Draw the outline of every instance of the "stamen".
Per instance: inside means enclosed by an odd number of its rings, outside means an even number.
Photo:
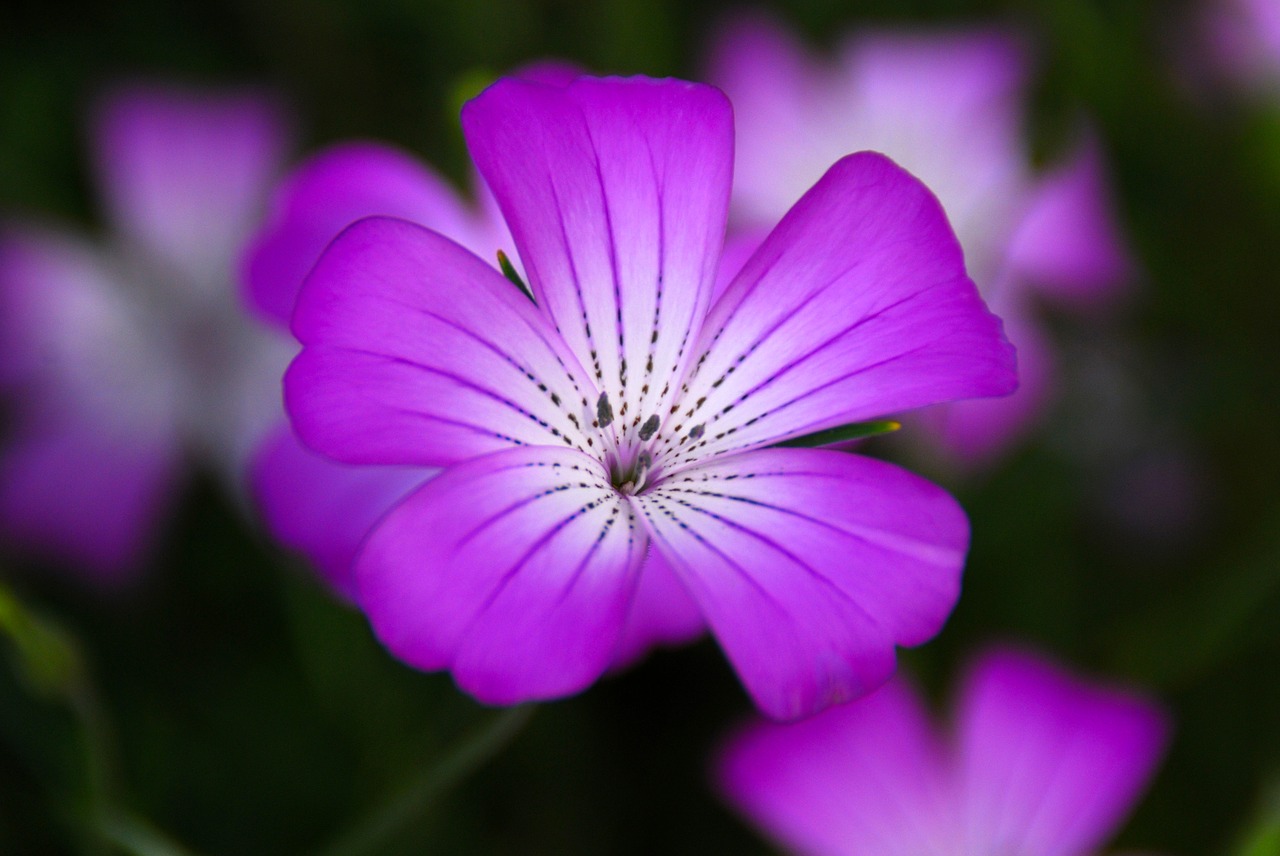
[[[640,428],[639,435],[640,440],[647,441],[655,434],[659,427],[660,423],[658,415],[654,414],[649,417]]]
[[[614,418],[614,414],[606,393],[601,393],[596,405],[597,420],[600,428],[606,427],[612,423]]]

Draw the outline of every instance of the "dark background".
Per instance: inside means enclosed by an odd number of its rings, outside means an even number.
[[[958,494],[973,518],[974,540],[963,599],[941,637],[902,659],[941,706],[965,657],[986,640],[1018,639],[1089,671],[1146,686],[1171,706],[1177,730],[1163,770],[1115,846],[1176,854],[1243,853],[1240,836],[1268,812],[1280,773],[1280,505],[1277,431],[1280,424],[1280,101],[1252,100],[1204,76],[1191,57],[1190,6],[1154,0],[979,2],[793,0],[772,9],[819,47],[861,23],[1015,23],[1032,35],[1037,61],[1029,131],[1038,158],[1053,156],[1080,115],[1091,116],[1108,155],[1123,221],[1145,274],[1133,300],[1101,324],[1046,311],[1066,367],[1063,391],[1041,433],[993,472],[971,479],[924,468]],[[106,595],[39,567],[8,560],[6,576],[25,604],[63,628],[81,652],[115,745],[117,799],[199,854],[316,853],[437,764],[458,742],[496,716],[458,693],[447,676],[416,674],[382,653],[358,615],[331,600],[296,562],[280,554],[206,478],[196,478],[174,518],[159,555],[137,588]],[[0,211],[58,218],[90,231],[99,227],[86,167],[82,115],[100,86],[123,76],[274,84],[293,104],[304,149],[349,137],[383,137],[419,153],[461,183],[468,168],[455,114],[477,80],[537,57],[565,57],[600,71],[696,77],[715,23],[736,7],[700,0],[632,0],[442,3],[407,0],[74,4],[9,2],[0,13]],[[704,641],[603,681],[580,697],[542,706],[499,757],[434,800],[378,853],[556,854],[757,853],[768,848],[720,804],[706,783],[706,761],[726,730],[751,708],[715,644]],[[58,696],[36,691],[16,660],[0,666],[0,854],[57,853],[93,848],[77,720]],[[1172,464],[1186,489],[1170,492],[1158,478]]]

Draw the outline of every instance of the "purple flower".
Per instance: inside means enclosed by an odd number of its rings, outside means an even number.
[[[510,227],[534,300],[484,262],[435,232],[398,219],[370,218],[351,226],[326,250],[303,286],[291,324],[304,348],[285,374],[286,405],[299,436],[320,452],[353,463],[446,468],[391,511],[371,532],[355,563],[357,599],[385,646],[421,670],[450,669],[461,687],[489,704],[549,698],[582,690],[616,660],[632,606],[655,567],[671,576],[662,585],[687,592],[761,708],[775,717],[795,717],[868,691],[891,674],[895,644],[920,644],[935,634],[956,600],[969,527],[958,505],[940,489],[887,464],[835,451],[769,447],[813,432],[954,398],[1008,393],[1015,385],[1012,351],[965,274],[960,250],[934,197],[917,181],[879,154],[854,155],[837,162],[774,230],[716,301],[711,300],[726,219],[732,164],[732,113],[726,98],[714,88],[670,80],[581,78],[564,87],[513,79],[502,80],[466,106],[461,120],[471,153]]]
[[[836,157],[856,148],[881,151],[900,162],[937,193],[959,237],[971,275],[1019,348],[1020,388],[1015,396],[948,407],[940,415],[943,447],[970,464],[986,463],[1003,452],[1028,430],[1047,402],[1052,372],[1050,351],[1030,305],[1035,292],[1067,304],[1091,306],[1113,296],[1130,275],[1131,265],[1114,225],[1097,145],[1087,138],[1071,159],[1042,176],[1033,175],[1022,133],[1026,64],[1017,44],[1003,33],[984,31],[946,33],[868,32],[846,40],[830,64],[820,64],[778,26],[766,20],[744,19],[725,29],[713,50],[710,77],[733,98],[738,129],[734,209],[743,227],[775,220],[795,201]]]
[[[284,150],[284,125],[273,102],[255,93],[187,90],[151,84],[118,88],[101,101],[94,116],[95,174],[113,233],[107,241],[93,242],[57,229],[8,222],[0,233],[0,381],[13,398],[14,426],[0,460],[0,525],[6,542],[89,569],[106,582],[137,568],[176,487],[188,452],[236,477],[252,442],[279,410],[278,375],[290,355],[288,342],[250,324],[240,311],[233,286],[234,259],[255,218]]]
[[[1021,856],[1083,856],[1097,851],[1128,813],[1156,767],[1170,730],[1164,713],[1151,702],[1121,690],[1095,686],[1027,653],[996,649],[979,658],[963,682],[951,731],[940,735],[907,682],[898,678],[859,702],[834,708],[803,722],[789,725],[758,723],[743,730],[729,743],[717,767],[721,788],[738,810],[791,852],[813,856],[948,856],[952,854],[1017,854]]]
[[[1208,52],[1216,67],[1235,79],[1265,92],[1280,93],[1280,5],[1273,0],[1208,0],[1203,9],[1203,32],[1207,39]]]

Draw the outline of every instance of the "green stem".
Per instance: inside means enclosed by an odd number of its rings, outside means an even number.
[[[505,747],[525,726],[535,709],[531,704],[507,710],[496,716],[465,739],[439,761],[410,782],[406,787],[355,825],[322,852],[324,856],[362,856],[376,852],[421,815],[439,796],[476,771]]]
[[[58,700],[69,708],[77,725],[84,758],[87,802],[85,833],[93,838],[83,844],[90,852],[99,853],[104,846],[111,846],[134,856],[190,856],[189,851],[173,842],[143,819],[130,814],[119,806],[120,782],[109,721],[88,673],[85,657],[73,636],[54,621],[28,609],[10,589],[0,583],[0,636],[8,637],[17,655],[15,664],[32,690],[42,697]]]
[[[192,852],[173,840],[142,818],[124,813],[108,811],[102,813],[97,820],[97,830],[104,839],[132,856],[193,856]]]
[[[77,679],[69,688],[67,701],[79,723],[82,741],[91,813],[96,817],[102,817],[114,801],[113,796],[116,790],[115,764],[111,733],[101,706],[92,687],[82,679]]]

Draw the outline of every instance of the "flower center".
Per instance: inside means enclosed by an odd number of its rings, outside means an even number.
[[[604,446],[600,458],[608,473],[611,485],[622,495],[638,495],[657,481],[658,470],[654,465],[653,442],[660,426],[660,419],[656,414],[643,421],[635,420],[631,425],[616,421],[607,394],[602,393],[598,399],[592,425],[599,431]]]
[[[607,455],[605,462],[608,469],[611,484],[621,495],[640,495],[655,479],[656,474],[653,468],[652,457],[649,451],[645,448],[628,461],[620,459],[612,455]]]

